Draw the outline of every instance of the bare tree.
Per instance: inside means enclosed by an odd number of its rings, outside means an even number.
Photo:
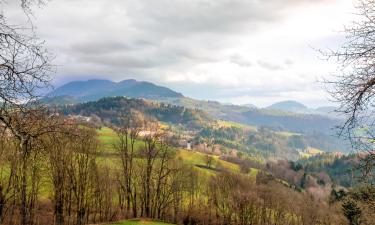
[[[35,203],[38,190],[37,177],[38,169],[35,163],[36,158],[41,147],[39,138],[47,132],[51,132],[51,127],[47,120],[45,111],[37,109],[35,103],[37,99],[37,94],[38,89],[46,87],[50,80],[48,75],[51,71],[51,67],[47,51],[43,47],[43,42],[39,41],[33,33],[34,29],[10,25],[3,11],[0,15],[0,122],[13,137],[18,144],[17,158],[19,155],[19,166],[17,170],[20,177],[20,184],[21,224],[32,224],[33,216],[33,210]],[[45,0],[20,0],[20,6],[24,11],[27,16],[31,15],[31,5],[41,5]],[[2,6],[8,1],[0,1],[0,6]],[[36,179],[31,179],[31,184],[28,180],[29,175]]]
[[[79,130],[77,126],[72,126],[67,124],[59,127],[59,132],[55,132],[47,134],[43,140],[46,152],[45,153],[48,159],[47,167],[50,177],[52,185],[53,193],[53,199],[55,222],[56,225],[61,225],[65,224],[66,200],[69,193],[69,188],[68,167],[72,157],[74,157],[74,152],[72,151],[76,142],[79,137]]]
[[[120,205],[126,204],[126,209],[128,213],[132,207],[133,215],[135,218],[137,215],[137,208],[136,193],[133,189],[134,182],[133,180],[134,164],[134,160],[136,152],[136,142],[144,122],[143,116],[139,112],[131,111],[122,117],[122,127],[116,131],[118,139],[114,144],[114,149],[119,153],[121,161],[121,174],[118,178],[120,190]]]
[[[33,30],[18,26],[10,25],[5,15],[0,13],[0,98],[1,106],[0,117],[3,122],[7,122],[4,118],[4,113],[5,107],[18,107],[26,105],[25,103],[34,101],[37,97],[36,92],[39,88],[43,88],[47,86],[50,80],[49,75],[51,68],[47,51],[43,46],[43,42],[37,39],[37,37],[33,34]],[[21,6],[28,16],[31,11],[31,6],[35,4],[42,4],[45,0],[20,0]],[[0,6],[2,6],[6,1],[0,1]]]
[[[324,53],[330,59],[336,60],[340,66],[339,73],[334,80],[327,82],[334,87],[330,92],[335,101],[339,104],[338,112],[346,117],[345,123],[339,127],[339,134],[345,138],[349,139],[356,150],[365,151],[367,152],[362,163],[361,167],[365,180],[370,181],[374,181],[373,169],[375,166],[375,155],[373,141],[375,137],[375,119],[374,115],[375,111],[375,32],[375,0],[360,0],[356,2],[357,18],[351,25],[345,28],[346,42],[336,51],[332,51]]]
[[[98,152],[98,142],[95,130],[91,130],[87,128],[83,128],[85,129],[80,129],[80,134],[78,138],[74,140],[74,144],[72,147],[74,152],[72,156],[69,161],[68,170],[69,181],[74,198],[75,207],[76,211],[76,220],[75,224],[79,225],[86,224],[88,220],[89,213],[89,209],[91,204],[92,196],[94,193],[93,180],[96,165],[96,159]]]

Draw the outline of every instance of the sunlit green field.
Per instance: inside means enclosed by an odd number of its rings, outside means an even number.
[[[205,154],[200,152],[185,150],[179,150],[178,155],[185,163],[187,163],[195,165],[206,165],[206,160],[207,154]],[[215,168],[222,167],[222,168],[232,172],[239,172],[240,170],[239,166],[235,164],[222,160],[217,156],[210,156],[213,158],[212,167]]]
[[[116,133],[113,129],[107,127],[103,127],[99,129],[97,129],[98,139],[100,141],[102,148],[102,152],[111,153],[115,151],[114,148],[114,144],[115,144],[118,137]],[[142,143],[141,141],[137,140],[135,144],[137,147],[137,145],[141,145]]]
[[[219,120],[217,121],[219,126],[228,127],[234,127],[242,129],[248,129],[253,131],[257,131],[257,127],[256,126],[246,125],[244,124],[231,121],[221,120]]]
[[[206,165],[206,160],[207,154],[202,153],[200,152],[185,150],[179,150],[177,157],[180,157],[183,161],[185,163],[195,165]],[[239,173],[240,169],[239,165],[222,160],[217,156],[212,156],[213,158],[212,168],[221,168],[234,173]],[[255,179],[259,171],[257,169],[251,168],[249,174],[247,174],[255,180]],[[199,170],[208,174],[212,174],[213,175],[217,173],[213,170],[206,169],[202,168],[198,168]]]
[[[297,136],[301,135],[301,134],[293,132],[285,131],[281,131],[279,132],[275,132],[279,135],[285,137],[289,137],[297,135]]]
[[[113,144],[117,137],[116,133],[111,129],[107,127],[102,127],[101,129],[97,129],[98,137],[99,140],[103,146],[104,150],[107,151],[112,151],[113,149]]]
[[[308,158],[316,155],[323,154],[324,152],[324,151],[317,148],[309,147],[308,146],[307,152],[301,152],[299,153],[301,158]]]

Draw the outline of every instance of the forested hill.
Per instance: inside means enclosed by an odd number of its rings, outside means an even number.
[[[122,117],[128,115],[131,110],[136,111],[149,118],[153,118],[163,122],[179,125],[182,124],[186,127],[192,129],[199,128],[212,122],[211,117],[201,110],[195,109],[188,109],[180,106],[176,106],[163,103],[154,102],[141,99],[134,99],[123,97],[108,97],[99,100],[85,103],[81,103],[73,105],[67,105],[59,106],[59,111],[66,115],[71,115],[91,116],[95,115],[105,122],[120,125]]]

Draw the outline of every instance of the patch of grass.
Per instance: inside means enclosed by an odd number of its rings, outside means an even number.
[[[324,151],[316,148],[310,147],[308,147],[307,152],[299,152],[299,154],[301,158],[307,158],[311,157],[315,155],[322,154],[324,153]]]
[[[275,132],[279,135],[285,137],[298,136],[302,134],[286,131],[281,131],[279,132]]]
[[[324,153],[325,152],[321,150],[316,148],[310,147],[308,147],[308,153],[312,155],[315,155]]]
[[[165,223],[156,221],[146,220],[124,220],[126,221],[121,221],[116,223],[106,224],[109,225],[143,225],[141,224],[148,225],[173,225],[169,223]]]
[[[217,122],[219,126],[226,127],[234,127],[242,129],[246,129],[254,131],[257,131],[257,127],[243,124],[231,121],[222,120],[218,120]]]
[[[311,155],[307,153],[303,152],[299,152],[300,159],[301,158],[307,158],[311,157]]]
[[[178,151],[177,157],[179,157],[184,161],[182,162],[194,165],[206,165],[206,157],[209,156],[213,158],[213,163],[212,161],[213,168],[219,166],[223,169],[230,170],[228,171],[235,172],[239,172],[240,170],[239,166],[236,164],[232,163],[219,159],[219,157],[214,155],[210,155],[195,151],[183,150],[182,149]],[[202,170],[206,170],[207,169],[199,168]]]
[[[101,129],[97,129],[98,138],[102,145],[105,151],[113,151],[113,144],[117,137],[117,136],[114,130],[110,128],[106,127],[102,127]]]
[[[111,153],[115,152],[114,145],[118,139],[118,137],[116,133],[113,129],[106,127],[102,127],[101,129],[97,129],[98,139],[100,142],[102,146],[102,152]],[[135,145],[136,149],[137,148],[144,143],[143,142],[139,140],[136,140]]]
[[[255,168],[251,168],[248,174],[249,174],[249,175],[252,179],[256,180],[256,177],[259,171],[259,170]]]

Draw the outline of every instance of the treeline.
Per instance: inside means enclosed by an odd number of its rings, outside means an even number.
[[[306,151],[310,147],[331,151],[340,149],[345,150],[347,149],[345,142],[336,145],[337,140],[328,135],[316,133],[316,132],[309,134],[300,134],[286,133],[272,129],[261,127],[256,130],[231,126],[230,127],[220,126],[208,126],[199,131],[194,140],[196,144],[205,143],[210,145],[217,144],[227,149],[234,149],[252,156],[260,156],[264,158],[277,157],[292,160],[298,160],[300,157],[300,152]]]
[[[257,131],[234,127],[206,127],[197,134],[195,139],[195,143],[207,143],[211,145],[216,144],[220,145],[228,149],[235,149],[238,151],[246,153],[251,156],[259,156],[264,158],[275,157],[281,157],[291,159],[298,159],[299,155],[296,146],[290,144],[289,138],[285,137],[267,129],[258,129]]]
[[[253,161],[245,156],[241,158],[230,156],[222,156],[221,159],[230,162],[240,165],[240,170],[244,173],[249,173],[252,168],[255,168],[259,170],[267,173],[269,177],[274,179],[298,192],[302,192],[306,191],[318,199],[326,199],[329,197],[331,189],[333,184],[331,179],[329,175],[323,171],[315,172],[308,171],[303,165],[297,162],[284,160],[285,159],[274,160],[270,160],[263,163]]]
[[[306,159],[302,159],[297,162],[302,164],[307,171],[312,172],[324,172],[328,174],[332,179],[335,184],[348,188],[352,187],[358,184],[358,179],[361,175],[361,164],[366,161],[366,157],[370,157],[369,155],[356,153],[351,154],[347,155],[338,155],[330,153],[324,153]]]
[[[207,114],[200,110],[196,109],[189,109],[179,106],[143,100],[144,99],[134,99],[123,97],[107,97],[94,102],[90,102],[72,105],[68,105],[58,106],[58,110],[65,115],[71,115],[91,116],[95,115],[101,118],[102,121],[107,124],[121,125],[121,116],[125,113],[129,114],[130,110],[141,112],[145,116],[154,118],[160,121],[177,125],[183,124],[186,129],[199,129],[207,125],[213,121]]]

